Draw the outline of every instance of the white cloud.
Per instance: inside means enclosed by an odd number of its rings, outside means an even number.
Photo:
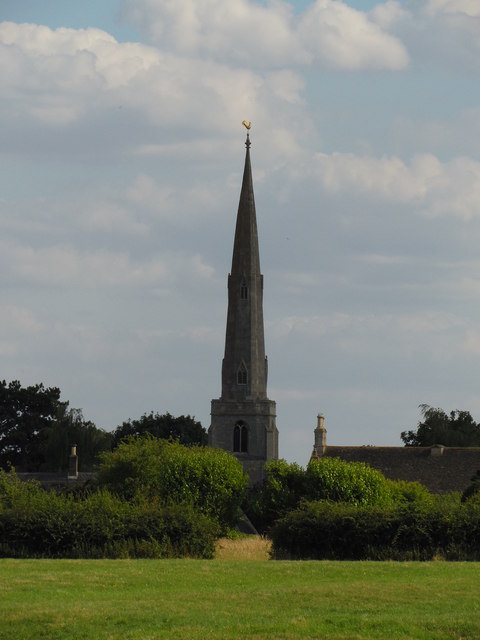
[[[470,17],[480,17],[480,6],[477,0],[428,0],[426,10],[429,14],[434,15],[439,13],[452,14],[464,14]]]
[[[232,60],[237,63],[258,66],[305,62],[308,55],[298,44],[291,26],[293,19],[293,13],[290,6],[283,2],[273,2],[265,6],[245,0],[160,0],[128,0],[125,4],[127,15],[145,30],[153,42],[184,55],[204,55],[211,58]]]
[[[386,1],[375,5],[369,13],[368,16],[376,23],[384,29],[389,29],[401,22],[411,19],[411,15],[398,0],[388,0]]]
[[[379,24],[370,20],[367,14],[356,10],[341,2],[330,0],[318,0],[304,12],[301,18],[299,33],[302,42],[322,66],[349,70],[372,69],[404,69],[408,63],[408,54],[402,43],[395,37],[384,31]]]
[[[216,59],[194,58],[140,44],[118,42],[110,35],[98,29],[56,29],[30,24],[0,23],[0,54],[2,103],[0,113],[13,133],[20,121],[23,131],[28,124],[32,125],[31,144],[36,152],[35,139],[42,135],[43,129],[34,129],[39,124],[55,129],[70,128],[75,139],[68,152],[74,155],[84,151],[94,157],[97,147],[103,155],[118,148],[133,152],[149,153],[163,150],[167,154],[173,136],[177,145],[181,144],[187,132],[195,132],[204,138],[213,132],[231,135],[232,122],[240,123],[245,116],[260,126],[268,124],[281,131],[288,128],[290,109],[301,107],[304,81],[297,73],[287,69],[273,71],[264,75],[248,69],[228,66],[219,54]],[[126,134],[105,146],[105,132],[117,119]],[[138,121],[147,127],[142,137],[132,140],[129,132],[138,130]],[[19,138],[11,133],[11,148],[15,147]],[[211,145],[204,144],[203,154],[211,154]],[[84,149],[81,130],[90,144]],[[4,153],[9,151],[8,143],[3,149]],[[50,152],[54,153],[55,145],[50,145]]]
[[[41,329],[42,325],[32,310],[24,306],[10,305],[0,305],[0,332],[5,333],[14,329],[17,331],[29,333],[36,333]]]
[[[140,220],[124,207],[112,202],[96,200],[85,205],[83,215],[79,215],[79,227],[88,231],[120,234],[132,236],[145,236],[148,232],[149,228],[147,224]]]
[[[16,283],[44,286],[69,286],[93,288],[106,287],[170,287],[185,278],[195,281],[209,279],[213,276],[215,270],[197,253],[186,255],[182,252],[160,252],[156,258],[147,256],[142,260],[132,258],[127,252],[102,250],[92,251],[83,251],[71,245],[66,244],[35,248],[24,245],[0,243],[0,265],[3,278]]]
[[[435,68],[451,68],[462,74],[467,72],[478,71],[479,66],[480,30],[479,26],[480,6],[477,0],[419,0],[408,4],[411,16],[410,20],[399,20],[396,26],[399,33],[408,47],[414,64],[420,63],[424,66],[428,64]]]
[[[184,55],[202,55],[256,68],[277,68],[281,66],[317,64],[323,67],[346,69],[402,69],[408,64],[408,55],[402,43],[395,37],[383,30],[379,23],[369,19],[368,15],[336,0],[317,0],[296,18],[289,3],[278,0],[264,6],[248,0],[168,0],[126,0],[127,14],[141,26],[155,43]]]
[[[350,191],[393,202],[409,203],[425,215],[434,216],[452,215],[467,220],[480,217],[480,162],[464,157],[455,158],[449,162],[443,163],[431,154],[419,154],[414,156],[409,165],[396,157],[364,157],[351,154],[335,153],[331,155],[317,154],[315,158],[315,174],[322,182],[326,190],[336,193]]]
[[[387,314],[381,315],[336,313],[329,315],[299,316],[289,316],[271,324],[271,335],[275,340],[282,339],[293,333],[312,339],[327,335],[332,339],[347,340],[364,336],[372,332],[377,333],[379,337],[386,332],[390,334],[424,334],[441,333],[453,328],[461,328],[465,326],[465,321],[453,314],[428,312],[424,313],[417,313]],[[365,341],[364,345],[367,350],[369,342]]]

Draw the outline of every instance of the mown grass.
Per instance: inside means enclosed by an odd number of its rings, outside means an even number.
[[[480,565],[475,563],[309,562],[220,560],[120,560],[116,561],[74,560],[0,560],[0,639],[98,640],[204,639],[291,639],[296,638],[367,639],[478,639],[480,635]]]

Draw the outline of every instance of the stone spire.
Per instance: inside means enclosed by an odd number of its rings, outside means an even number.
[[[235,231],[231,271],[228,277],[228,306],[224,357],[222,363],[222,393],[220,398],[211,401],[211,425],[209,429],[209,445],[230,451],[237,457],[249,475],[251,485],[261,481],[264,476],[264,462],[278,457],[278,431],[276,427],[276,403],[267,398],[267,361],[265,356],[263,310],[263,278],[260,269],[258,234],[250,157],[250,140],[247,132],[245,163]],[[248,130],[251,124],[243,122]]]
[[[231,271],[228,278],[228,304],[225,351],[222,367],[222,399],[266,398],[267,371],[264,342],[263,303],[263,277],[260,271],[260,264],[257,225],[250,157],[250,140],[247,132],[245,163],[236,224]]]

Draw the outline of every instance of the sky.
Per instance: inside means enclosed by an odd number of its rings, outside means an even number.
[[[400,432],[417,427],[421,405],[468,410],[480,421],[480,2],[476,0],[116,0],[69,2],[60,0],[0,0],[0,378],[61,388],[62,397],[98,426],[108,430],[151,411],[191,415],[209,427],[211,399],[220,397],[229,272],[245,151],[243,120],[251,121],[251,153],[264,290],[265,343],[269,362],[268,396],[277,403],[280,456],[305,466],[311,453],[317,413],[324,413],[328,443],[334,445],[401,445]]]

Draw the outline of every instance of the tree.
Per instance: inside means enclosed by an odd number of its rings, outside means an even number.
[[[240,464],[234,456],[225,451],[208,447],[191,446],[187,447],[176,442],[147,436],[131,436],[121,442],[114,451],[101,454],[101,463],[97,475],[98,485],[129,501],[141,500],[157,501],[161,504],[175,504],[186,503],[218,521],[224,531],[235,524],[238,519],[238,511],[244,495],[247,483],[247,477]]]
[[[148,433],[156,438],[165,439],[173,439],[184,445],[207,445],[207,432],[200,422],[196,421],[194,417],[182,415],[178,417],[174,417],[168,412],[161,415],[152,411],[150,414],[144,414],[141,418],[134,420],[129,419],[117,427],[113,433],[113,446],[117,446],[125,438],[129,436],[142,436]]]
[[[297,508],[300,501],[306,494],[306,471],[296,463],[289,463],[283,459],[278,459],[267,462],[264,467],[265,477],[263,484],[254,486],[249,490],[243,505],[243,509],[258,531],[263,533],[267,532],[276,520],[284,516],[289,512]]]
[[[306,473],[307,493],[307,500],[326,500],[334,502],[341,502],[364,506],[369,505],[381,506],[389,503],[391,499],[391,489],[384,475],[379,471],[362,462],[347,462],[338,458],[324,458],[314,459],[309,462]]]
[[[0,384],[0,467],[5,468],[13,466],[26,471],[37,470],[44,461],[42,446],[46,437],[46,430],[56,418],[60,404],[60,390],[56,387],[45,388],[42,383],[23,388],[18,380],[11,381],[8,385],[4,379]]]
[[[111,448],[112,435],[97,427],[90,421],[84,421],[81,409],[68,409],[69,402],[60,401],[60,389],[56,387],[46,388],[42,383],[23,388],[18,380],[7,384],[5,380],[0,383],[0,468],[6,469],[13,465],[18,471],[55,471],[67,469],[71,444],[77,444],[79,452],[79,466],[81,470],[91,469],[99,452]]]
[[[42,448],[44,460],[41,470],[46,471],[68,470],[70,448],[72,444],[77,444],[79,470],[84,471],[94,469],[99,453],[111,449],[113,437],[111,433],[99,428],[92,422],[84,419],[82,409],[68,408],[69,402],[59,404],[56,419],[46,428],[45,439],[42,444]]]
[[[453,447],[467,447],[480,446],[480,425],[475,422],[468,411],[460,410],[451,411],[449,415],[440,408],[435,408],[423,403],[420,407],[423,418],[418,424],[417,430],[403,431],[400,436],[406,446],[430,446],[437,444]]]

